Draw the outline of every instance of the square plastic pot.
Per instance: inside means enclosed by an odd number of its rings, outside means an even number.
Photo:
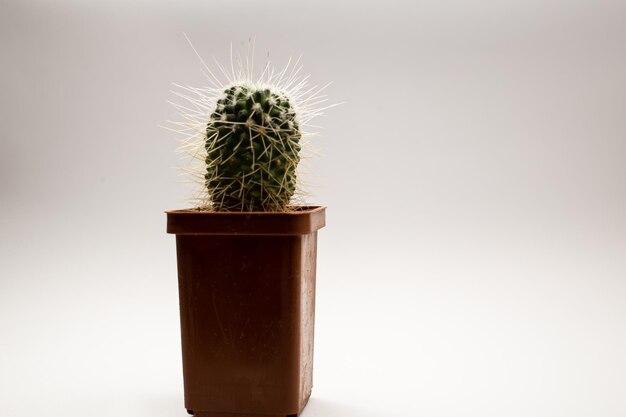
[[[296,416],[301,413],[312,391],[317,231],[325,225],[325,208],[315,206],[282,213],[268,212],[206,212],[183,210],[167,212],[167,232],[176,235],[185,403],[186,410],[200,417],[237,416],[241,417]]]

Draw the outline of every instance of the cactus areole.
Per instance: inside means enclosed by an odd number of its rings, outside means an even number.
[[[300,144],[301,134],[296,113],[286,94],[266,88],[258,88],[242,85],[236,85],[224,90],[224,96],[218,100],[215,108],[208,121],[205,140],[206,162],[205,183],[213,210],[218,211],[285,211],[296,189],[296,169],[300,159]]]

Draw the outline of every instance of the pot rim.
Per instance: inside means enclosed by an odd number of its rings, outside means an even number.
[[[325,206],[293,206],[294,210],[279,212],[224,212],[202,211],[191,209],[187,209],[166,211],[167,219],[167,233],[179,235],[274,235],[281,236],[304,235],[313,233],[325,226]]]

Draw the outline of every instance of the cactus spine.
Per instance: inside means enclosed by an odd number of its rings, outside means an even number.
[[[300,140],[302,136],[297,118],[291,102],[285,94],[265,88],[259,88],[243,85],[234,85],[224,91],[208,121],[205,140],[206,160],[205,183],[213,211],[285,211],[296,189],[296,169],[300,160]]]

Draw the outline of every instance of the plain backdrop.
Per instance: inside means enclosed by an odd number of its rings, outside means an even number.
[[[255,38],[258,53],[268,51],[278,66],[303,53],[304,70],[316,84],[334,83],[327,89],[332,102],[347,102],[316,121],[323,126],[309,180],[315,184],[310,203],[328,205],[327,226],[319,234],[314,392],[303,417],[516,417],[624,417],[626,411],[626,3],[622,0],[540,0],[234,1],[1,1],[0,9],[0,416],[184,417],[174,237],[165,233],[165,210],[186,207],[189,188],[181,178],[174,135],[158,126],[173,117],[171,83],[205,86],[200,63],[182,35],[186,32],[202,56],[228,61],[229,46]]]

